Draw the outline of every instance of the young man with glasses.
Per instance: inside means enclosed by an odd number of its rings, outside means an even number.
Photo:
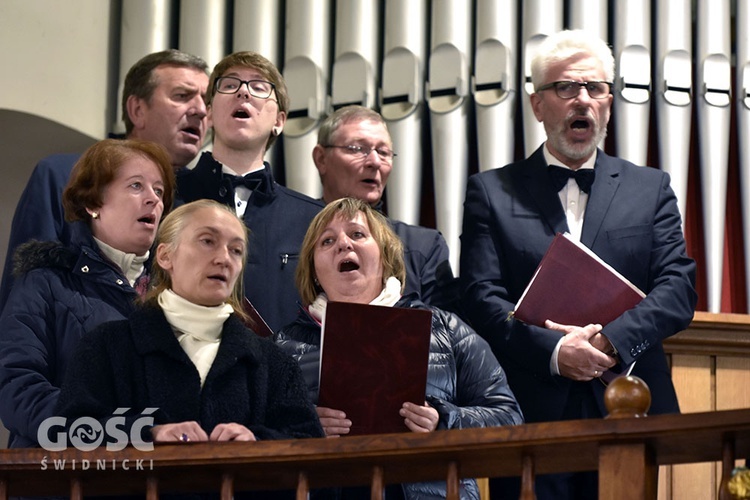
[[[213,150],[202,154],[195,168],[177,174],[177,199],[185,203],[199,199],[212,199],[232,207],[249,230],[248,256],[244,276],[244,288],[246,296],[273,331],[294,320],[297,314],[299,297],[294,280],[300,246],[310,222],[323,206],[320,202],[275,183],[270,165],[263,160],[266,152],[283,130],[289,105],[287,87],[278,69],[266,58],[254,52],[236,52],[225,57],[216,65],[210,77],[207,104],[208,120],[214,131]]]
[[[382,198],[396,154],[392,149],[392,141],[385,121],[379,113],[361,106],[351,105],[339,109],[326,118],[319,129],[318,142],[312,153],[323,187],[323,201],[327,203],[343,197],[352,197],[365,201],[382,212]],[[457,284],[454,280],[449,261],[449,250],[443,237],[437,230],[408,224],[390,218],[391,226],[404,244],[407,273],[404,294],[416,292],[426,304],[455,312],[457,305]]]
[[[472,176],[468,181],[462,233],[461,276],[465,314],[476,330],[489,342],[505,370],[528,423],[606,416],[603,398],[605,387],[598,378],[617,363],[625,367],[637,361],[631,374],[644,379],[652,393],[650,414],[680,411],[661,341],[689,326],[698,297],[694,289],[695,264],[687,255],[675,196],[669,185],[669,175],[657,169],[637,166],[606,154],[597,148],[605,136],[613,97],[609,89],[614,79],[614,59],[608,45],[582,30],[559,32],[542,42],[531,64],[532,82],[537,92],[531,95],[532,110],[547,132],[547,142],[525,160]],[[567,231],[647,294],[641,303],[606,325],[560,325],[548,321],[544,327],[525,325],[510,315],[556,233]],[[597,476],[595,472],[536,476],[537,499],[597,499]],[[491,480],[491,498],[519,498],[519,478],[500,478]],[[576,297],[568,297],[571,309],[576,307]]]
[[[127,138],[155,142],[165,147],[176,170],[185,167],[196,157],[204,143],[207,130],[205,96],[208,83],[207,65],[200,57],[171,49],[146,55],[132,66],[125,77],[122,101],[122,109]],[[65,220],[61,202],[63,189],[80,154],[59,154],[45,158],[35,167],[17,205],[12,225],[0,289],[0,312],[4,306],[13,284],[13,256],[18,245],[34,239],[41,241],[59,241],[66,245],[70,243],[71,225]]]

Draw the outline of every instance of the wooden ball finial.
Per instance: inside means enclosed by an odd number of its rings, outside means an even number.
[[[646,417],[651,404],[651,396],[650,391],[647,385],[641,378],[634,376],[624,376],[614,379],[608,386],[604,395],[604,399],[605,405],[609,413],[606,418],[633,418]]]

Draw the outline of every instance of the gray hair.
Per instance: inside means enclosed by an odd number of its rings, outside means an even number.
[[[358,105],[349,105],[340,108],[324,119],[319,129],[318,136],[318,144],[326,146],[331,144],[332,138],[334,134],[340,126],[346,123],[354,121],[373,121],[381,124],[388,130],[385,120],[379,113],[369,108]]]
[[[582,30],[564,30],[551,35],[541,42],[531,62],[531,77],[535,91],[545,84],[549,67],[554,64],[581,55],[589,55],[597,59],[601,62],[605,75],[606,82],[614,82],[615,72],[615,62],[611,48],[602,40],[588,31]]]

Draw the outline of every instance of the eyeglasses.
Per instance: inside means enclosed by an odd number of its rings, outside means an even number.
[[[244,83],[247,87],[249,92],[252,96],[263,99],[268,99],[275,89],[275,85],[270,82],[262,80],[254,80],[244,81],[235,77],[226,76],[217,78],[215,85],[216,91],[223,94],[233,94],[238,92]]]
[[[346,153],[359,158],[364,159],[368,157],[372,151],[375,151],[381,160],[385,162],[390,163],[397,154],[391,150],[386,148],[372,148],[364,146],[351,144],[353,145],[324,145],[323,148],[338,148],[344,150]]]
[[[577,97],[579,95],[581,88],[585,88],[592,99],[605,99],[611,92],[612,83],[604,81],[579,82],[575,81],[557,81],[542,86],[536,91],[538,92],[554,88],[557,96],[563,99],[569,99]]]

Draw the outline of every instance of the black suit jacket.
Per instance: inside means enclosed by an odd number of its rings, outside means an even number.
[[[404,244],[404,258],[406,269],[406,281],[403,296],[416,292],[425,304],[456,313],[458,298],[458,287],[450,266],[448,246],[442,234],[435,229],[412,225],[397,220],[389,219],[392,228]]]
[[[572,383],[570,379],[550,375],[550,358],[561,334],[544,328],[529,326],[508,317],[556,233],[567,231],[567,222],[558,194],[552,186],[541,146],[530,158],[501,168],[477,174],[469,179],[464,208],[460,278],[462,283],[465,313],[479,333],[487,339],[507,372],[511,386],[529,422],[560,419]],[[595,166],[596,177],[587,203],[581,241],[648,295],[641,303],[604,327],[603,332],[613,344],[625,365],[637,360],[633,374],[643,378],[653,393],[650,413],[677,412],[679,408],[661,341],[687,327],[692,318],[697,298],[694,288],[695,264],[687,255],[675,196],[669,185],[669,175],[654,168],[640,167],[598,151]],[[603,415],[603,385],[596,379],[588,383],[596,395]]]

